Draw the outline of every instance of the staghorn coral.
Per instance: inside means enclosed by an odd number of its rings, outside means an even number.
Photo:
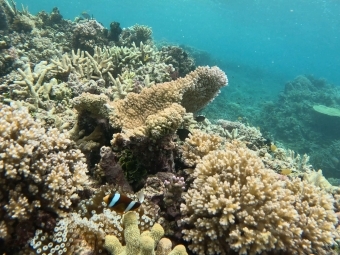
[[[96,46],[93,50],[94,51],[93,56],[87,51],[81,51],[79,48],[76,52],[72,49],[71,57],[66,53],[62,55],[60,59],[57,57],[51,60],[53,64],[51,67],[51,72],[60,76],[67,76],[71,73],[75,74],[79,79],[84,79],[85,77],[87,82],[91,79],[97,80],[105,78],[107,73],[113,70],[112,58],[109,50],[105,48],[100,48]]]
[[[128,212],[123,216],[124,233],[124,237],[126,246],[122,246],[119,240],[116,236],[108,235],[105,238],[105,243],[104,247],[113,255],[153,255],[157,254],[172,255],[176,254],[181,255],[187,254],[184,246],[180,245],[176,246],[173,251],[166,253],[164,252],[169,250],[169,243],[161,239],[164,234],[164,230],[160,224],[156,223],[153,226],[150,231],[144,231],[141,235],[138,225],[138,220],[136,212]],[[157,250],[155,254],[156,245],[157,246]],[[171,243],[170,246],[171,249]]]
[[[46,131],[41,126],[40,122],[34,120],[29,114],[27,108],[17,108],[0,104],[0,141],[0,201],[3,206],[0,211],[2,231],[1,236],[5,236],[9,239],[12,232],[12,227],[18,222],[32,219],[38,210],[52,211],[61,215],[71,207],[73,201],[78,200],[78,192],[82,191],[86,185],[90,184],[86,174],[87,170],[87,166],[84,162],[84,156],[79,150],[75,149],[67,134],[61,133],[56,129],[50,129]]]
[[[297,153],[292,150],[288,149],[280,148],[275,149],[274,151],[270,150],[271,154],[268,153],[268,148],[262,148],[259,152],[259,154],[262,158],[263,163],[264,162],[265,166],[278,172],[279,172],[283,169],[290,169],[294,176],[298,176],[302,177],[303,174],[311,172],[313,169],[312,165],[310,165],[309,160],[309,155],[305,154],[301,156]]]
[[[193,172],[194,181],[188,191],[184,196],[185,202],[181,207],[184,226],[184,240],[191,242],[189,249],[198,254],[228,254],[233,251],[239,254],[258,254],[272,251],[287,254],[328,254],[328,248],[334,244],[338,234],[335,228],[337,221],[333,206],[334,200],[332,196],[313,185],[299,179],[279,181],[275,172],[264,168],[263,164],[253,151],[248,149],[237,140],[226,145],[225,150],[215,150],[204,156]]]
[[[157,83],[169,81],[172,79],[171,74],[174,70],[173,65],[165,63],[157,48],[150,45],[144,44],[141,42],[137,47],[134,42],[130,47],[121,47],[115,46],[109,49],[110,51],[114,68],[113,76],[116,77],[121,73],[126,71],[135,73],[135,81],[142,84],[146,76],[149,76],[150,82],[157,82]]]
[[[13,94],[29,94],[33,100],[32,104],[36,109],[39,107],[46,108],[46,106],[39,96],[41,94],[48,95],[52,87],[47,84],[44,84],[43,81],[47,72],[48,72],[51,67],[50,67],[45,60],[36,65],[33,72],[31,70],[30,65],[26,64],[24,70],[18,69],[18,71],[22,77],[22,80],[18,81],[14,81],[14,83],[27,88],[24,90],[13,90]]]

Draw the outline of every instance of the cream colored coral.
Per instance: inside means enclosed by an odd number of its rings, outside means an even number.
[[[186,108],[187,112],[196,112],[204,107],[216,97],[220,91],[220,89],[228,84],[228,80],[226,74],[217,67],[210,67],[212,68],[204,67],[199,67],[194,71],[189,73],[185,78],[187,81],[191,81],[191,85],[187,87],[181,101],[181,105]]]
[[[219,136],[211,134],[206,133],[198,130],[193,130],[189,137],[185,141],[181,148],[182,153],[182,157],[186,165],[191,167],[194,166],[201,161],[201,159],[211,151],[221,148],[223,139]]]
[[[181,103],[181,105],[190,110],[197,110],[201,108],[214,97],[221,87],[225,86],[227,82],[226,77],[222,71],[216,67],[209,68],[207,67],[199,67],[185,77],[172,82],[168,82],[143,89],[140,94],[130,93],[127,95],[125,99],[115,101],[110,104],[114,110],[110,116],[110,121],[114,127],[122,127],[123,131],[134,129],[145,125],[145,120],[152,115],[157,115],[152,119],[159,118],[163,118],[162,115],[164,110],[169,107],[174,107],[173,103]],[[186,101],[185,98],[190,97],[185,95],[193,93],[196,94],[203,93],[199,98],[190,101]],[[208,86],[210,92],[214,91],[216,93],[206,93],[205,86]],[[175,129],[174,121],[168,121],[168,126],[174,125],[173,129]],[[207,81],[211,82],[208,85]]]
[[[170,134],[175,132],[179,127],[183,120],[184,112],[185,114],[185,109],[181,106],[178,104],[172,104],[171,106],[161,111],[156,114],[150,115],[147,117],[145,122],[146,128],[146,135],[153,138],[159,138],[167,134]]]
[[[269,251],[283,251],[289,254],[327,254],[327,248],[334,244],[337,233],[335,227],[337,219],[333,209],[334,198],[313,185],[309,184],[298,179],[282,181],[277,179],[277,174],[271,170],[265,169],[261,159],[257,157],[255,153],[238,142],[227,144],[226,150],[217,150],[209,152],[196,167],[193,174],[194,181],[188,191],[183,197],[186,201],[181,206],[181,211],[184,216],[183,222],[185,226],[183,232],[185,240],[191,242],[189,249],[198,254],[227,254],[232,250],[240,254],[259,254]]]
[[[48,66],[46,61],[41,61],[40,63],[36,65],[33,72],[32,72],[29,64],[27,64],[26,63],[24,71],[19,68],[18,67],[18,71],[22,77],[22,80],[18,81],[14,81],[14,83],[22,86],[26,86],[27,88],[27,92],[30,94],[34,101],[33,105],[37,108],[40,107],[44,107],[43,103],[39,97],[39,94],[43,94],[47,93],[44,91],[49,88],[47,88],[43,86],[43,81],[46,74],[51,68],[49,64]],[[20,91],[14,91],[14,93],[23,93]]]
[[[158,242],[156,255],[166,255],[171,252],[172,247],[172,243],[170,239],[166,238],[163,238]]]
[[[86,78],[87,80],[94,79],[102,79],[104,75],[113,70],[112,56],[109,49],[104,48],[100,48],[96,46],[94,49],[94,53],[92,57],[87,51],[81,51],[78,49],[76,53],[73,49],[72,52],[71,57],[66,53],[62,55],[61,59],[57,58],[51,60],[52,63],[51,68],[52,73],[57,74],[62,74],[66,75],[72,72],[77,75],[81,79]]]
[[[164,230],[159,223],[155,223],[150,231],[144,231],[141,235],[138,226],[138,222],[137,213],[130,211],[125,214],[123,219],[124,231],[124,237],[126,246],[122,246],[117,237],[112,235],[105,236],[105,242],[104,247],[113,255],[147,255],[162,254],[166,255],[169,253],[163,253],[166,249],[161,245],[164,244],[169,248],[169,242],[164,243],[164,242],[159,243],[159,242],[164,234]],[[187,255],[185,247],[176,248],[177,253],[172,253],[174,254],[183,255]],[[157,247],[157,251],[155,251],[156,245]],[[171,249],[171,243],[170,245],[170,251]],[[172,254],[171,252],[168,254]]]
[[[0,224],[0,238],[4,239],[8,236],[8,232],[7,225],[4,221],[1,221]]]
[[[330,193],[338,193],[340,190],[340,188],[336,186],[332,186],[327,179],[323,176],[322,171],[323,170],[320,170],[316,171],[308,171],[304,173],[303,178],[303,179],[309,183],[313,184],[317,187],[319,187],[324,190]]]
[[[187,111],[195,111],[203,107],[216,96],[220,88],[227,84],[227,80],[225,74],[221,70],[216,67],[209,68],[207,67],[198,67],[196,70],[190,73],[185,78],[180,78],[175,81],[163,83],[149,88],[144,88],[140,94],[130,93],[127,96],[124,100],[117,100],[111,104],[114,109],[111,116],[111,121],[114,126],[121,127],[128,129],[134,128],[143,124],[147,116],[151,115],[168,107],[174,103],[179,103],[186,108]],[[198,97],[189,100],[189,94],[194,94]],[[210,91],[206,93],[205,89]]]
[[[0,104],[0,175],[1,179],[0,194],[0,198],[6,212],[9,221],[13,219],[23,220],[30,219],[33,215],[34,210],[42,206],[60,214],[71,205],[72,199],[76,198],[77,192],[83,190],[84,186],[89,184],[88,176],[86,174],[87,168],[83,154],[78,150],[74,149],[72,143],[67,134],[61,133],[56,129],[51,129],[46,132],[39,122],[33,119],[29,113],[27,108],[18,108]]]
[[[100,95],[93,95],[85,93],[74,99],[74,106],[80,111],[86,110],[98,117],[109,118],[111,125],[115,128],[122,128],[122,131],[128,136],[145,136],[149,135],[158,137],[163,135],[172,130],[173,131],[177,129],[183,120],[184,111],[178,104],[188,108],[197,110],[201,108],[217,94],[220,88],[226,85],[227,81],[225,73],[216,67],[199,67],[185,77],[177,80],[156,85],[143,89],[140,94],[130,93],[123,99],[110,102],[106,96]],[[203,93],[198,100],[192,100],[188,102],[183,99],[187,93]],[[170,118],[165,115],[169,114],[175,118]],[[205,90],[205,86],[210,87]]]

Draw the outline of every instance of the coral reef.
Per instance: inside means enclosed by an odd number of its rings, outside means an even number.
[[[227,80],[225,75],[221,70],[216,67],[209,68],[207,67],[199,67],[184,78],[143,89],[140,94],[130,94],[123,100],[114,101],[111,105],[114,109],[110,115],[110,123],[115,127],[121,127],[124,132],[128,132],[134,134],[145,134],[148,129],[147,124],[147,118],[152,115],[165,110],[169,107],[174,107],[179,109],[178,103],[182,105],[188,112],[194,112],[202,108],[214,98],[218,93],[220,88],[227,84]],[[126,109],[131,109],[130,111],[126,111]]]
[[[81,50],[90,52],[90,54],[93,54],[93,46],[95,45],[99,46],[100,45],[104,45],[105,42],[102,41],[103,36],[104,32],[104,28],[98,21],[94,20],[90,19],[92,20],[86,20],[75,25],[73,32],[73,48],[78,50],[79,49]]]
[[[87,170],[87,166],[84,162],[84,155],[78,150],[74,148],[74,145],[65,133],[61,133],[56,129],[50,129],[46,131],[41,125],[39,121],[35,121],[29,114],[27,108],[17,108],[0,104],[0,131],[1,135],[0,142],[0,164],[1,184],[0,193],[2,208],[0,212],[1,218],[1,236],[6,239],[10,239],[14,227],[19,223],[25,221],[31,221],[39,210],[50,211],[57,213],[61,216],[79,199],[78,195],[90,182],[86,174]]]
[[[178,78],[179,77],[183,77],[187,74],[195,69],[195,64],[194,60],[185,50],[180,47],[176,46],[163,46],[160,50],[165,63],[170,64],[174,67],[176,71],[172,73],[172,79],[174,80]]]
[[[232,251],[242,254],[256,254],[269,251],[284,252],[288,254],[328,254],[328,248],[335,244],[335,238],[339,238],[335,227],[338,221],[333,208],[334,199],[331,195],[313,185],[299,179],[279,181],[275,173],[265,168],[262,162],[253,151],[246,148],[244,144],[235,141],[227,144],[224,150],[211,150],[197,165],[193,172],[194,181],[184,196],[185,202],[181,207],[181,211],[184,216],[183,220],[184,228],[184,240],[190,241],[189,249],[198,254],[228,254]]]
[[[141,43],[144,44],[150,44],[151,42],[152,29],[150,27],[142,25],[137,24],[133,26],[122,30],[119,37],[119,42],[120,46],[128,46],[128,47],[134,44],[138,47],[139,47]]]
[[[324,110],[327,109],[340,109],[340,95],[337,87],[328,83],[323,79],[317,79],[311,76],[303,76],[301,75],[286,84],[284,92],[280,94],[279,98],[277,102],[268,102],[264,103],[260,116],[256,122],[262,127],[263,132],[269,133],[278,141],[282,142],[287,147],[301,154],[308,154],[311,162],[315,168],[321,168],[326,177],[329,176],[337,177],[337,170],[339,169],[337,148],[334,144],[338,144],[340,139],[339,132],[335,127],[340,124],[340,119],[336,117],[317,112],[316,109]],[[317,106],[322,104],[321,108]]]
[[[107,235],[105,238],[105,248],[113,255],[149,255],[156,254],[173,255],[177,254],[179,255],[183,255],[187,254],[185,247],[181,245],[176,246],[172,251],[169,251],[169,245],[171,247],[168,242],[164,240],[160,241],[164,233],[162,226],[157,223],[153,225],[150,231],[146,231],[141,234],[138,225],[138,220],[137,216],[135,212],[129,212],[124,215],[123,219],[124,231],[124,239],[127,246],[122,246],[119,240],[116,236]],[[156,246],[157,250],[155,251]]]
[[[182,152],[183,161],[187,166],[192,167],[196,166],[201,160],[205,156],[211,151],[217,150],[217,149],[221,148],[223,139],[219,136],[211,134],[206,133],[198,130],[194,130],[189,136],[185,141],[185,142],[181,148]]]
[[[96,190],[91,198],[82,200],[75,211],[58,220],[53,231],[43,231],[39,229],[35,232],[35,236],[31,239],[30,244],[36,253],[27,251],[28,254],[34,254],[43,252],[50,253],[55,252],[59,254],[86,254],[86,252],[95,252],[104,253],[104,240],[107,235],[116,235],[120,241],[123,241],[123,236],[122,215],[117,213],[106,207],[107,205],[103,201],[103,197],[111,192],[117,192],[112,186],[101,186],[101,188]],[[156,220],[157,213],[153,212],[153,205],[147,202],[143,205],[144,209],[137,212],[141,230],[146,230],[153,225]],[[135,199],[137,198],[133,195],[128,195]]]
[[[138,94],[130,93],[123,99],[110,102],[108,98],[103,95],[94,95],[86,93],[74,99],[74,105],[79,112],[87,111],[99,118],[108,118],[113,128],[121,128],[123,132],[115,137],[123,136],[128,140],[132,137],[148,137],[157,139],[170,133],[174,133],[182,121],[185,111],[183,107],[177,103],[181,103],[189,111],[194,111],[203,107],[216,96],[220,88],[227,84],[227,80],[225,75],[221,70],[216,67],[211,68],[205,67],[200,67],[186,77],[175,81],[161,84],[149,88],[145,88]],[[196,95],[195,100],[188,99]]]

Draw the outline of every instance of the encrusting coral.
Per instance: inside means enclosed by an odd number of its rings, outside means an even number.
[[[164,234],[164,230],[160,224],[156,223],[153,226],[150,231],[144,231],[141,235],[138,225],[138,220],[136,212],[128,212],[123,216],[124,233],[124,237],[126,246],[122,246],[122,245],[117,237],[112,235],[107,235],[105,238],[105,242],[104,247],[113,255],[178,255],[187,255],[186,248],[182,245],[177,245],[171,252],[171,240],[170,245],[168,240],[161,239]],[[154,250],[157,246],[157,251]]]
[[[65,133],[61,133],[56,129],[50,129],[46,131],[41,126],[40,122],[33,119],[28,112],[28,109],[24,107],[20,108],[0,104],[0,199],[2,206],[0,212],[1,224],[2,228],[0,236],[3,238],[9,237],[12,225],[16,222],[31,219],[38,210],[43,210],[52,211],[61,215],[72,206],[72,201],[78,200],[78,192],[83,190],[86,185],[91,184],[86,174],[87,170],[84,155],[78,150],[74,148],[74,145]],[[7,230],[2,226],[7,225]]]
[[[314,254],[327,255],[329,247],[335,244],[335,240],[339,235],[335,227],[338,221],[333,206],[334,200],[332,196],[319,188],[297,178],[290,180],[279,180],[275,172],[265,168],[260,158],[243,144],[237,140],[227,144],[224,150],[212,150],[198,163],[192,174],[194,179],[187,193],[183,195],[186,204],[181,204],[181,211],[183,215],[183,239],[190,242],[189,249],[198,254],[228,254],[232,251],[242,254],[254,255],[272,251],[287,254]]]

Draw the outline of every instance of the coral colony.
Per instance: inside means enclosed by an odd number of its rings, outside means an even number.
[[[156,47],[150,27],[139,24],[121,30],[119,22],[112,22],[110,28],[103,27],[97,20],[83,14],[74,21],[65,20],[56,7],[51,13],[41,12],[34,16],[25,9],[21,11],[12,3],[0,0],[0,60],[0,244],[0,254],[160,254],[165,255],[204,254],[337,254],[339,237],[339,189],[333,186],[308,163],[308,155],[300,156],[292,151],[269,144],[258,129],[239,122],[220,120],[213,123],[203,116],[198,117],[197,112],[211,102],[228,83],[225,73],[217,67],[196,66],[193,56],[180,47],[173,45]],[[186,135],[179,140],[179,130],[185,131]]]

